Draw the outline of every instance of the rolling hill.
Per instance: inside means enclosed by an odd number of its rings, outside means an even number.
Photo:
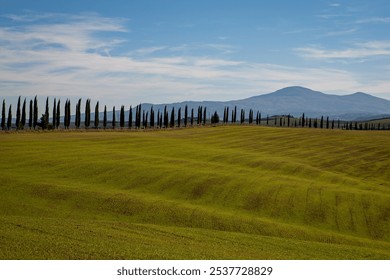
[[[4,133],[0,136],[0,259],[390,259],[390,214],[389,131],[357,131],[280,128],[249,126],[219,126],[215,127],[140,131],[84,131],[20,132]]]

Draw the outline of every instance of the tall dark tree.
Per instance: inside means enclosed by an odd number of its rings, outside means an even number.
[[[267,127],[269,124],[269,115],[267,115],[266,122]]]
[[[5,130],[6,126],[6,115],[5,110],[6,112],[6,106],[4,98],[3,100],[2,107],[2,111],[1,126],[2,130]]]
[[[187,127],[188,117],[188,108],[186,104],[185,108],[184,117],[184,126]]]
[[[302,127],[305,127],[305,115],[303,112],[302,117]]]
[[[147,123],[146,119],[145,110],[143,110],[142,119],[142,128],[146,128],[147,124],[145,123]]]
[[[200,125],[202,121],[202,106],[198,106],[197,122],[197,125]]]
[[[190,125],[193,126],[194,120],[194,108],[191,109],[191,114]]]
[[[113,110],[112,123],[112,128],[115,129],[116,123],[116,117],[115,106],[113,106]]]
[[[106,129],[107,125],[107,109],[105,105],[104,109],[103,120],[103,128]]]
[[[133,116],[132,111],[132,106],[130,106],[129,113],[128,124],[128,128],[131,129],[132,127],[133,118],[132,114]]]
[[[178,110],[178,127],[182,126],[181,125],[181,106]]]
[[[206,109],[208,108],[204,107],[203,114],[203,125],[207,124],[206,123]]]
[[[154,128],[155,124],[155,113],[153,107],[153,106],[152,104],[150,111],[150,127],[153,128]]]
[[[32,128],[34,121],[33,123],[34,111],[34,103],[31,99],[30,101],[30,110],[28,112],[28,126],[31,130]]]
[[[20,128],[23,129],[24,129],[24,128],[26,124],[26,97],[23,102],[21,116]]]
[[[123,129],[125,124],[125,114],[124,107],[122,104],[120,112],[120,128]]]
[[[233,115],[233,121],[231,122],[236,123],[237,119],[237,106],[235,106],[234,110],[234,114],[232,111]]]
[[[162,127],[162,125],[163,117],[161,112],[160,114],[159,123],[161,129]]]
[[[94,122],[94,128],[97,129],[98,129],[99,125],[99,102],[98,100],[95,106]]]
[[[48,96],[46,100],[45,113],[41,115],[39,126],[44,130],[49,128],[49,106],[48,101],[49,103]]]
[[[175,113],[174,106],[171,111],[170,123],[170,127],[174,127],[175,123]]]
[[[85,111],[85,117],[84,124],[85,128],[89,128],[90,124],[90,114],[91,110],[90,109],[90,99],[88,99],[86,100]]]
[[[68,99],[67,99],[64,106],[64,126],[66,130],[68,127],[68,103],[69,105]]]
[[[331,128],[334,129],[335,123],[333,118],[332,123],[332,124]]]
[[[78,101],[78,102],[76,105],[75,124],[76,128],[79,128],[81,124],[81,97]]]
[[[324,126],[324,121],[323,116],[321,116],[320,125],[321,130]]]
[[[56,98],[54,98],[53,109],[52,126],[54,130],[56,127],[56,112],[57,108],[56,103]]]
[[[329,129],[329,117],[327,117],[326,122],[326,128]]]
[[[167,128],[168,126],[168,115],[167,106],[165,106],[164,109],[164,127]]]
[[[287,118],[287,126],[290,127],[290,113]]]
[[[38,103],[37,96],[35,96],[34,100],[33,119],[33,125],[34,129],[35,129],[38,123]]]
[[[10,130],[12,126],[12,105],[10,105],[9,108],[8,114],[7,125],[7,129]]]
[[[61,110],[60,107],[60,103],[61,103],[59,99],[57,104],[56,119],[56,127],[57,129],[60,125],[60,114]]]
[[[18,97],[17,108],[16,119],[15,126],[16,124],[16,129],[19,129],[20,127],[21,114],[20,103],[21,96]]]
[[[253,111],[254,110],[250,109],[249,114],[249,120],[248,118],[249,124],[251,124],[253,123]]]
[[[226,116],[227,112],[226,109],[226,105],[224,108],[223,121],[224,125],[226,122]]]
[[[312,120],[313,119],[309,118],[308,125],[309,128],[313,127],[312,126]]]

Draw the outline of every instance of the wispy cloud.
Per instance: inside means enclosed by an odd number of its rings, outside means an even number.
[[[368,18],[360,19],[354,22],[361,24],[368,23],[390,23],[390,17],[370,17],[372,18]]]
[[[331,50],[320,48],[309,47],[301,48],[296,48],[295,50],[299,55],[307,58],[322,59],[357,59],[373,57],[378,56],[386,56],[390,55],[390,41],[370,41],[368,42],[355,44],[353,48],[351,48],[340,50]]]

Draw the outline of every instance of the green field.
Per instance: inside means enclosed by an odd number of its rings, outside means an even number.
[[[251,126],[220,126],[216,127],[145,131],[90,131],[18,132],[0,133],[0,259],[390,259],[390,131],[355,131],[259,127]]]

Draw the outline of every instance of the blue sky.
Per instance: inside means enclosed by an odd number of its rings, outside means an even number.
[[[34,96],[65,98],[88,98],[109,105],[128,105],[143,102],[163,103],[190,100],[233,100],[271,92],[286,86],[300,85],[331,94],[345,94],[361,91],[390,100],[390,1],[371,0],[367,1],[252,1],[248,0],[232,1],[180,1],[176,0],[102,1],[38,1],[0,0],[0,97]]]

